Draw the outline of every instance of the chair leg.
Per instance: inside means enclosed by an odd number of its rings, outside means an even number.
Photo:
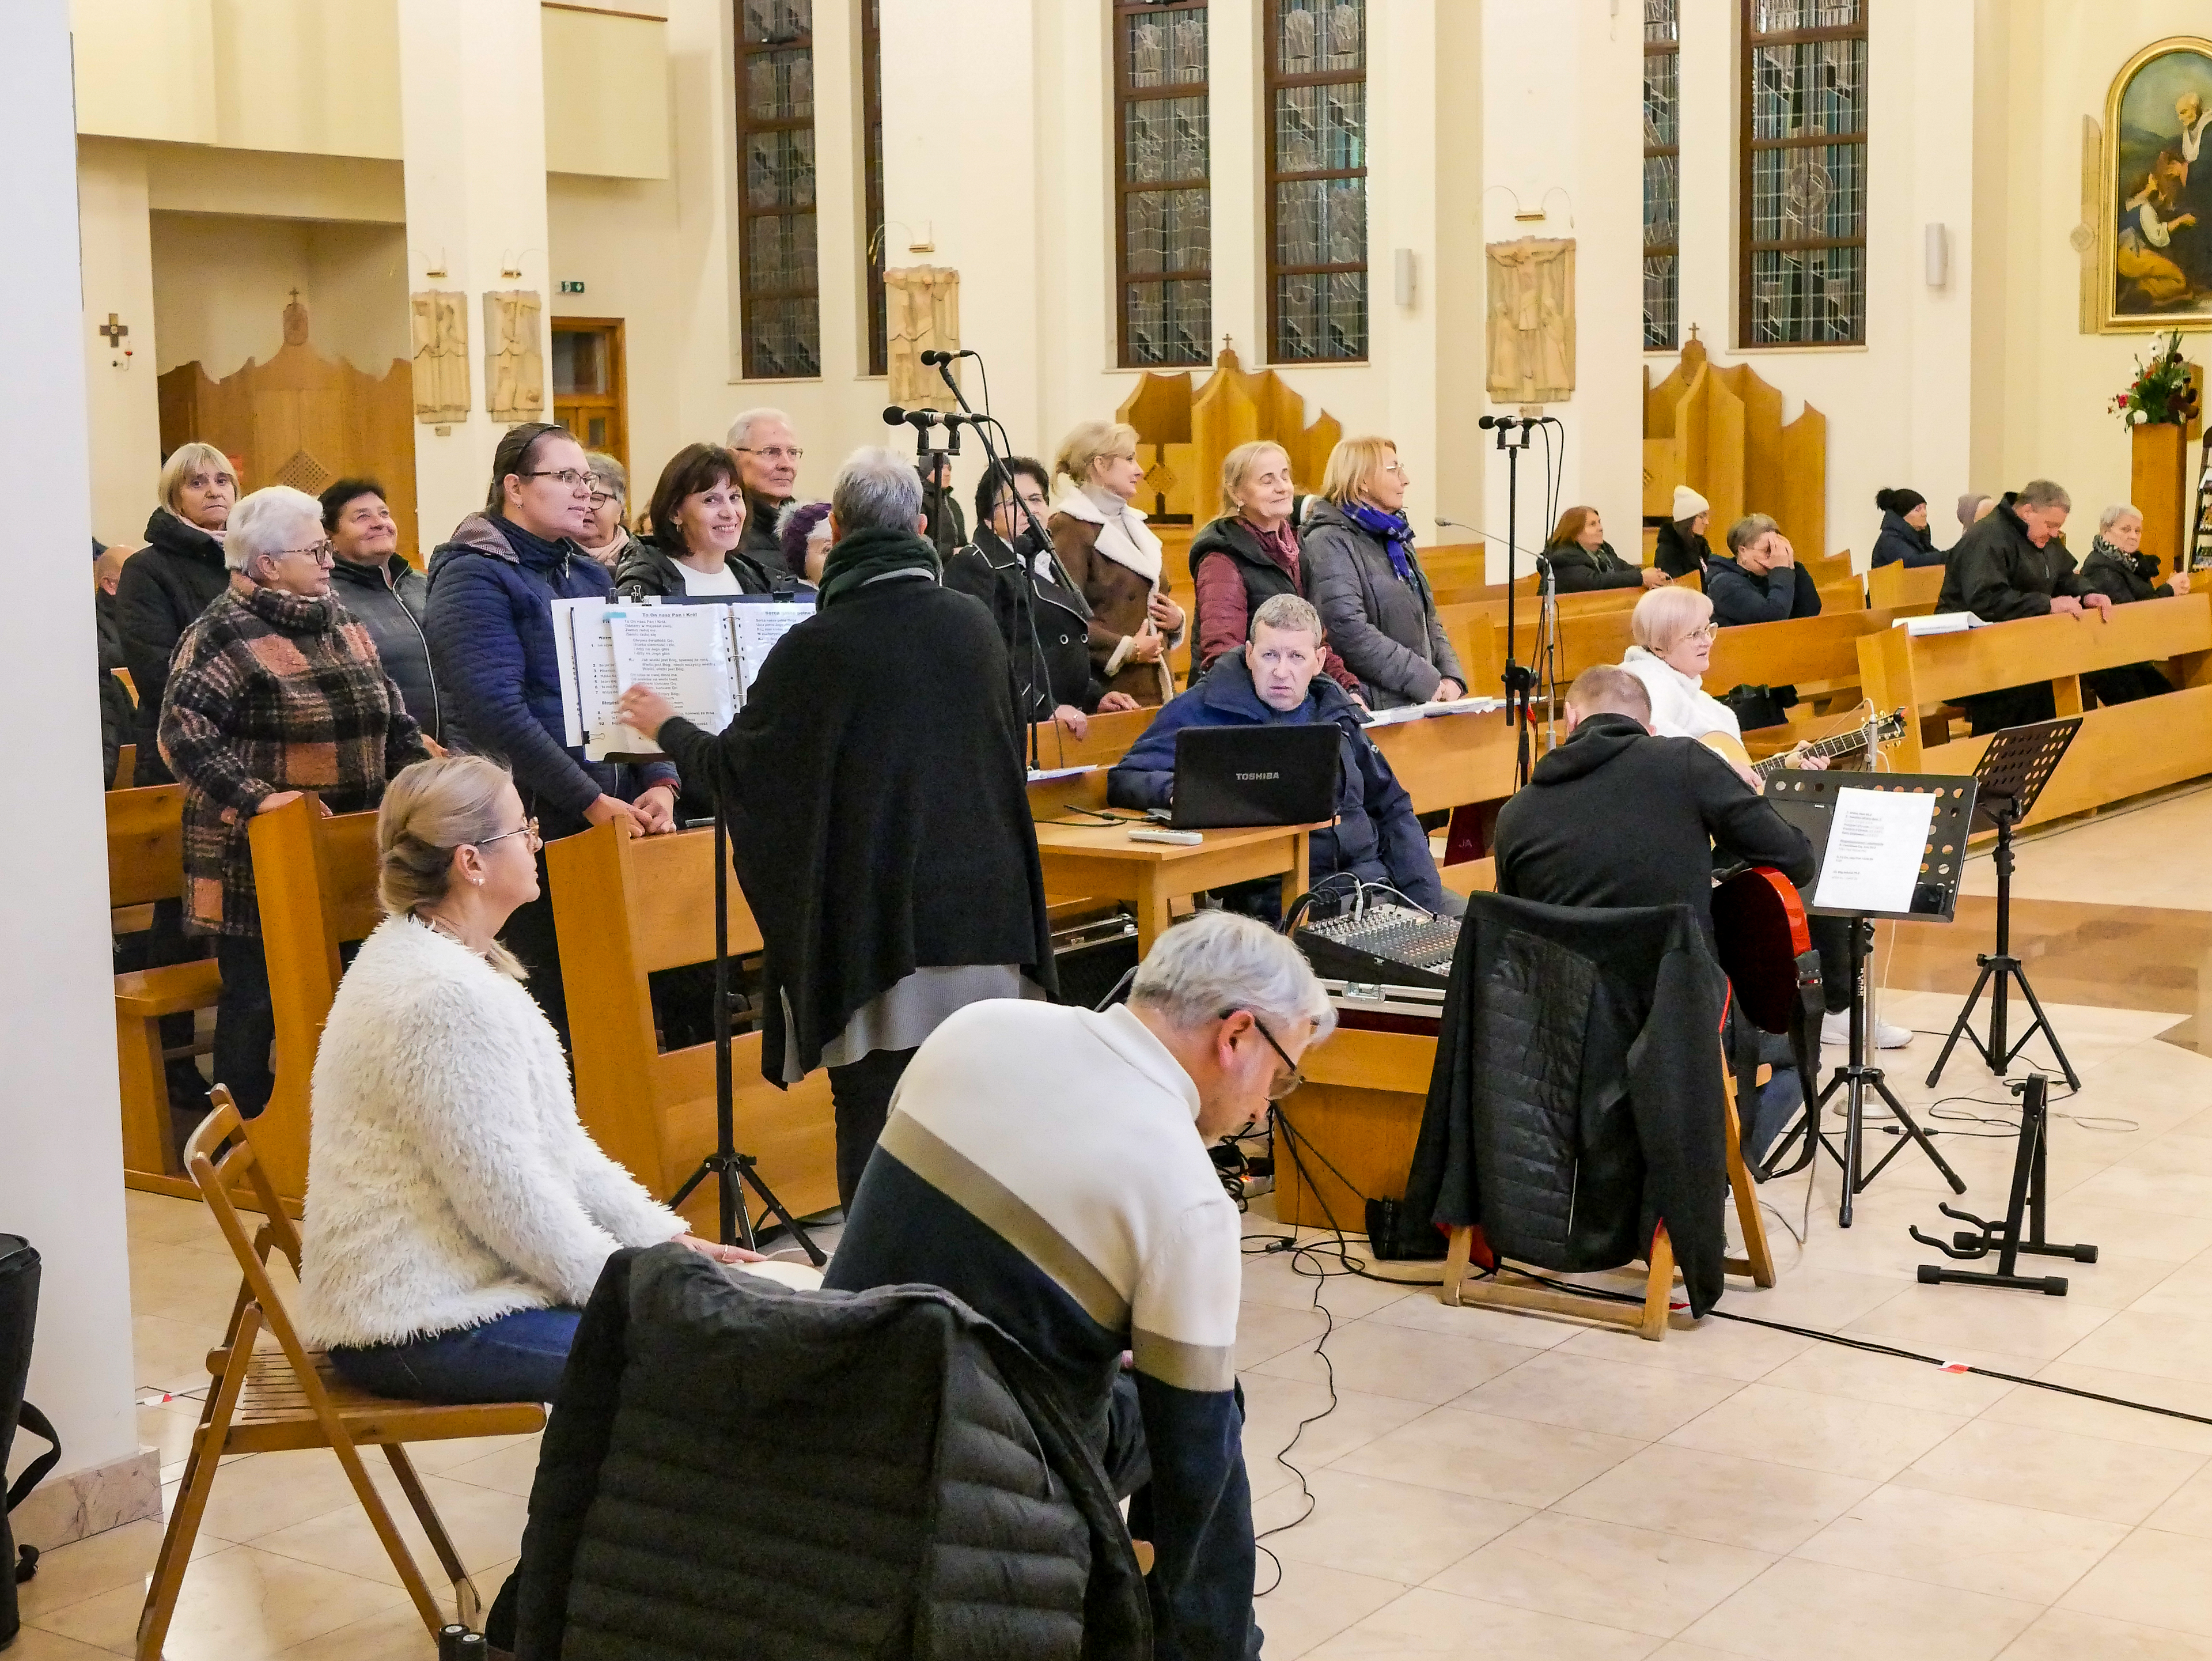
[[[356,1444],[332,1412],[324,1425],[331,1447],[430,1635],[434,1638],[446,1619],[364,1463]]]
[[[1638,1329],[1641,1337],[1654,1342],[1662,1341],[1667,1331],[1675,1268],[1674,1257],[1666,1225],[1662,1222],[1656,1227],[1650,1251],[1643,1318]]]
[[[194,1435],[182,1483],[151,1575],[137,1632],[137,1661],[161,1661],[163,1646],[248,1370],[258,1325],[258,1311],[250,1306],[241,1320],[234,1316],[224,1370],[211,1390]]]
[[[479,1626],[482,1609],[479,1596],[416,1470],[400,1443],[386,1443],[383,1448],[398,1482],[455,1592],[458,1620],[472,1629]]]
[[[1439,1301],[1444,1305],[1456,1306],[1462,1304],[1462,1288],[1471,1267],[1472,1228],[1464,1225],[1450,1228],[1448,1238],[1448,1253],[1438,1293]]]
[[[1741,1127],[1734,1079],[1724,1065],[1725,1118],[1725,1154],[1729,1183],[1747,1253],[1743,1259],[1729,1258],[1724,1266],[1729,1272],[1749,1275],[1756,1286],[1764,1288],[1776,1286],[1778,1277],[1756,1191],[1741,1151]]]

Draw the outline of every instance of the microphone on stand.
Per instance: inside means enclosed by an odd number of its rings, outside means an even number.
[[[950,363],[960,358],[975,357],[981,355],[974,350],[970,349],[951,352],[933,349],[923,350],[920,355],[920,362],[925,367],[936,367]]]
[[[895,405],[884,407],[882,418],[886,425],[908,424],[921,431],[946,423],[944,415],[938,411],[927,409],[907,410]]]

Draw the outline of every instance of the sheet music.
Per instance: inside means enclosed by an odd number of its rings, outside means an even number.
[[[1924,859],[1936,800],[1933,793],[1848,788],[1838,789],[1822,867],[1813,899],[1815,907],[1865,914],[1898,914],[1908,911]]]
[[[573,748],[583,745],[585,737],[578,695],[577,660],[571,613],[580,605],[598,605],[602,602],[557,599],[552,602],[553,626],[556,652],[556,666],[561,689],[565,744]]]
[[[814,615],[817,608],[812,600],[741,603],[726,607],[736,639],[740,707],[771,649],[782,636]]]
[[[729,608],[721,606],[622,606],[607,611],[617,678],[621,688],[643,684],[667,699],[679,714],[708,733],[720,733],[734,715],[739,700]],[[636,742],[648,751],[659,749],[640,738]]]

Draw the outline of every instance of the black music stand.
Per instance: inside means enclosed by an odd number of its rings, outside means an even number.
[[[2078,1091],[2081,1083],[2035,995],[2020,959],[2008,949],[2014,827],[2030,812],[2082,723],[2079,715],[2002,730],[1993,737],[1974,772],[1978,793],[1972,829],[1995,828],[1998,836],[1994,853],[1997,891],[1995,952],[1978,955],[1980,972],[1926,1080],[1934,1086],[1962,1035],[1980,1052],[1991,1072],[2002,1077],[2039,1027],[2045,1034],[2069,1085]],[[2014,979],[2035,1019],[2008,1046],[2008,982]],[[1990,1037],[1986,1043],[1972,1030],[1970,1020],[1985,985],[1990,991]]]
[[[1997,1253],[1999,1268],[1994,1272],[1949,1269],[1933,1263],[1918,1266],[1919,1284],[1965,1284],[2041,1292],[2049,1296],[2066,1296],[2069,1285],[2063,1276],[2023,1276],[2015,1272],[2021,1252],[2069,1258],[2086,1264],[2098,1262],[2098,1248],[2092,1244],[2062,1244],[2048,1242],[2045,1235],[2047,1181],[2046,1159],[2048,1140],[2047,1077],[2038,1073],[2009,1086],[2022,1100],[2022,1118],[2006,1218],[1996,1223],[1939,1202],[1939,1210],[1952,1220],[1974,1224],[1976,1232],[1957,1231],[1948,1244],[1911,1226],[1912,1238],[1955,1260],[1973,1260]]]
[[[1855,1199],[1909,1143],[1917,1144],[1957,1195],[1966,1188],[1911,1114],[1887,1087],[1882,1068],[1869,1062],[1872,1027],[1869,970],[1875,918],[1948,922],[1954,914],[1976,783],[1959,776],[1785,770],[1767,780],[1766,796],[1784,816],[1808,836],[1819,867],[1825,868],[1839,790],[1859,789],[1931,794],[1936,798],[1920,873],[1905,909],[1869,912],[1808,904],[1807,911],[1850,920],[1852,988],[1848,1060],[1815,1096],[1806,1082],[1807,1101],[1800,1119],[1779,1138],[1767,1166],[1780,1173],[1784,1157],[1800,1137],[1806,1139],[1807,1160],[1824,1148],[1842,1170],[1839,1226],[1851,1226]],[[1864,1110],[1870,1092],[1888,1109],[1904,1135],[1870,1169],[1866,1166],[1863,1147]],[[1839,1091],[1844,1100],[1841,1147],[1820,1123],[1826,1105]],[[1819,874],[1802,891],[1817,896]]]

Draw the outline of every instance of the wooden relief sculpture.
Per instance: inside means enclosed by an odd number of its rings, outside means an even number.
[[[959,351],[959,277],[957,270],[926,265],[884,271],[887,319],[887,388],[890,402],[907,408],[923,407],[950,410],[958,405],[935,368],[922,366],[920,355],[925,350]]]
[[[544,420],[546,405],[541,321],[542,299],[535,290],[487,291],[483,296],[485,333],[485,379],[488,413],[497,424],[508,425]]]
[[[414,410],[417,422],[442,425],[465,421],[471,407],[468,361],[468,335],[465,294],[459,291],[427,291],[411,295]]]
[[[1525,239],[1486,246],[1489,304],[1486,391],[1493,403],[1518,405],[1565,402],[1571,399],[1575,384],[1576,324],[1574,239]]]

